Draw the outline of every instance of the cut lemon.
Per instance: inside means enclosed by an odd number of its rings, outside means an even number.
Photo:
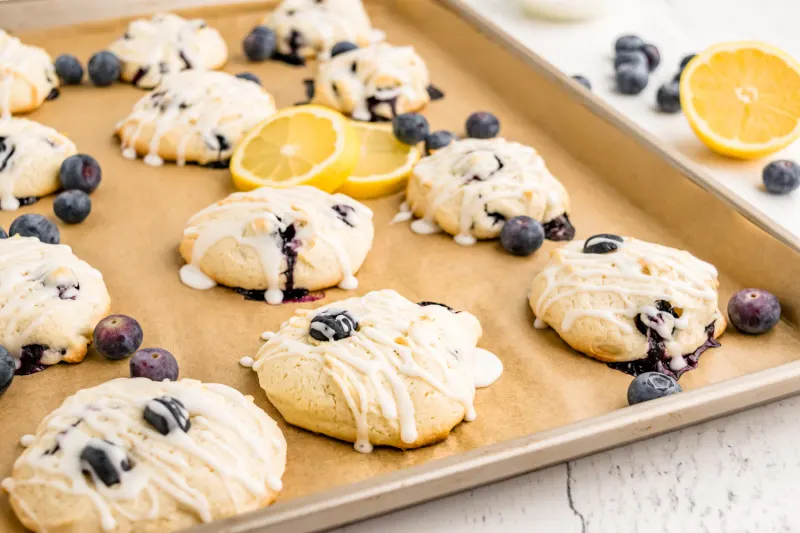
[[[714,151],[724,155],[745,159],[761,157],[784,148],[800,136],[800,63],[780,50],[759,42],[734,42],[715,46],[698,55],[689,62],[681,76],[680,87],[681,104],[690,125],[700,139]]]
[[[301,185],[314,186],[327,192],[334,192],[350,176],[358,161],[359,151],[358,135],[348,119],[335,111],[321,106],[305,105],[285,109],[268,118],[252,129],[239,144],[231,160],[230,167],[234,183],[237,188],[245,191],[264,186],[284,188]]]
[[[422,154],[417,146],[410,146],[398,141],[392,133],[391,124],[379,123],[352,122],[360,139],[361,153],[356,168],[338,191],[358,199],[370,199],[395,193],[404,189],[409,175]]]

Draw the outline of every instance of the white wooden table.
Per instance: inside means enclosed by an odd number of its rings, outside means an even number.
[[[800,531],[800,509],[795,496],[800,475],[800,398],[794,398],[523,476],[336,530],[340,533],[469,532],[647,532],[755,532]],[[657,85],[673,76],[682,55],[723,40],[755,39],[770,42],[800,58],[800,3],[796,0],[622,0],[614,13],[600,20],[574,25],[545,23],[522,17],[513,0],[468,0],[477,9],[568,74],[585,74],[592,82],[596,93],[694,161],[697,165],[789,231],[800,237],[800,192],[788,197],[770,196],[760,189],[762,162],[729,162],[710,153],[696,140],[682,116],[661,115],[654,111]],[[610,61],[613,40],[618,34],[633,32],[660,46],[664,61],[644,94],[633,98],[614,94]],[[776,157],[791,157],[800,162],[800,142]]]

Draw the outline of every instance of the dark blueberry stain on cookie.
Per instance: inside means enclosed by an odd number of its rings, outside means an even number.
[[[20,360],[20,366],[15,373],[17,375],[28,375],[36,373],[46,369],[47,366],[40,363],[42,356],[49,348],[48,346],[37,344],[22,346]]]
[[[128,40],[132,39],[132,35],[128,32],[127,31],[123,34],[122,38],[126,40]]]
[[[569,241],[574,238],[576,230],[569,220],[567,214],[563,214],[543,224],[546,238],[552,241]]]
[[[343,221],[346,225],[350,227],[354,227],[354,224],[350,221],[349,217],[356,212],[352,206],[343,204],[337,204],[332,206],[332,208],[336,213],[338,218]]]
[[[393,117],[397,116],[396,106],[397,102],[397,96],[386,98],[380,98],[376,96],[371,96],[367,98],[366,103],[367,108],[370,115],[370,122],[383,122],[392,120]],[[383,104],[389,105],[391,116],[387,117],[378,113],[377,112],[377,108]]]
[[[167,74],[169,71],[169,67],[168,63],[164,61],[160,61],[158,65],[160,74]]]
[[[617,235],[603,233],[605,234],[597,234],[590,237],[584,242],[583,253],[592,254],[604,254],[613,252],[617,250],[619,246],[617,243],[622,243],[624,242],[623,238]]]
[[[670,314],[675,318],[679,318],[679,316],[670,303],[664,300],[657,300],[655,304],[656,309],[661,312]],[[634,319],[634,323],[638,331],[644,335],[648,335],[648,331],[650,328],[641,320],[641,315],[637,315]],[[663,323],[663,319],[659,316],[648,316],[648,321],[659,323]]]
[[[19,201],[20,206],[26,206],[31,205],[39,201],[41,199],[38,197],[31,196],[27,197],[20,197],[16,199]]]
[[[79,283],[74,285],[57,285],[58,297],[62,300],[74,300],[77,298],[77,294],[72,294],[69,296],[67,296],[68,292],[80,291],[80,287]]]
[[[192,64],[191,63],[186,55],[183,50],[179,50],[179,57],[183,63],[183,67],[182,70],[188,70],[192,68]]]
[[[309,101],[314,97],[315,93],[315,80],[310,79],[303,80],[305,91],[306,96]]]
[[[351,73],[356,74],[358,69],[358,61],[353,61],[353,62],[350,69]]]
[[[435,101],[444,98],[444,93],[438,88],[431,83],[427,88],[428,95],[432,101]]]
[[[82,451],[80,456],[82,467],[86,470],[91,469],[98,478],[108,487],[121,483],[121,471],[130,471],[132,467],[130,460],[126,457],[116,464],[104,449],[97,446],[87,445]]]
[[[309,328],[309,335],[316,340],[323,342],[328,342],[341,340],[352,336],[358,329],[359,325],[358,321],[353,314],[346,310],[333,308],[329,308],[318,313],[311,321]]]
[[[430,306],[436,306],[443,307],[450,311],[455,313],[456,311],[454,309],[447,305],[442,303],[431,301],[420,301],[422,302],[418,302],[418,305],[423,307]]]
[[[0,172],[3,172],[8,167],[10,159],[14,154],[16,150],[16,146],[11,143],[8,139],[8,137],[0,136]]]
[[[140,67],[136,72],[133,77],[131,81],[132,85],[138,86],[139,83],[144,76],[148,73],[149,69],[149,67]]]
[[[144,419],[157,431],[165,436],[175,429],[179,429],[184,432],[188,432],[191,426],[191,422],[189,418],[189,414],[182,402],[176,398],[168,396],[151,399],[146,405],[143,414]]]
[[[50,92],[46,98],[46,100],[53,100],[59,97],[60,96],[60,92],[58,88],[54,87],[53,87]]]
[[[303,66],[306,64],[306,60],[299,54],[299,50],[304,46],[305,42],[303,36],[296,30],[292,30],[287,38],[287,45],[291,51],[287,54],[282,54],[276,50],[273,54],[272,58],[293,66]],[[291,17],[295,12],[291,10],[286,13]]]
[[[218,170],[223,169],[228,169],[230,165],[230,158],[215,161],[211,161],[206,163],[200,163],[192,161],[187,161],[186,164],[189,165],[199,166],[199,167]]]

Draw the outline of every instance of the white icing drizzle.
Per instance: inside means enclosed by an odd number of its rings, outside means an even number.
[[[27,89],[30,93],[30,98],[28,106],[32,107],[35,103],[44,101],[52,89],[58,87],[58,80],[51,60],[48,54],[41,48],[24,44],[18,39],[0,29],[0,118],[6,119],[11,116],[11,103],[12,91],[15,81],[23,81],[28,85]],[[44,92],[39,90],[39,82],[44,82],[45,86]],[[43,80],[36,80],[34,76],[41,76]]]
[[[385,419],[398,421],[402,442],[413,443],[418,439],[413,402],[408,384],[409,380],[418,379],[464,406],[466,422],[474,420],[476,415],[473,403],[476,386],[487,386],[500,376],[503,364],[490,352],[474,348],[481,330],[476,319],[467,313],[455,314],[441,306],[418,306],[391,290],[372,291],[363,297],[333,303],[313,311],[298,310],[258,352],[253,369],[257,371],[274,359],[299,355],[320,361],[324,371],[340,388],[355,419],[357,436],[354,446],[357,451],[367,453],[372,450],[368,417],[371,402],[376,401]],[[311,320],[319,313],[330,308],[348,309],[360,324],[357,332],[343,340],[310,344],[306,342]]]
[[[4,138],[0,145],[0,209],[9,211],[18,209],[20,204],[15,194],[15,186],[22,176],[30,172],[52,172],[53,191],[58,188],[58,171],[62,161],[77,152],[76,146],[67,138],[53,129],[33,121],[21,118],[11,118],[0,121],[0,138]],[[45,166],[43,160],[53,159],[52,169]],[[48,157],[47,153],[54,154],[54,157]]]
[[[399,207],[399,211],[393,218],[390,222],[390,225],[392,225],[410,220],[413,216],[413,215],[407,202],[403,201]]]
[[[269,331],[265,331],[261,333],[260,338],[265,341],[267,341],[271,339],[275,334],[274,332]]]
[[[35,436],[30,434],[24,434],[20,439],[20,444],[22,447],[26,447],[26,448],[32,445],[35,441]]]
[[[451,211],[455,203],[459,227],[453,238],[459,244],[467,246],[475,244],[477,238],[495,238],[504,225],[488,214],[499,211],[506,219],[523,214],[545,222],[565,213],[568,207],[568,197],[564,188],[550,173],[540,155],[531,147],[497,138],[488,140],[474,139],[459,140],[423,159],[416,165],[411,180],[417,182],[408,186],[418,191],[396,218],[401,221],[411,218],[403,213],[410,211],[423,211],[424,217],[411,223],[411,230],[420,234],[430,234],[442,231],[438,222],[444,211]]]
[[[252,357],[248,356],[244,356],[239,360],[239,364],[243,367],[248,368],[252,368],[253,364],[254,364],[254,360]]]
[[[210,248],[223,239],[234,238],[239,245],[252,248],[258,255],[267,283],[265,298],[269,304],[281,304],[285,282],[282,278],[286,264],[281,233],[295,222],[295,241],[300,243],[296,250],[298,253],[317,240],[331,249],[343,275],[338,287],[349,290],[359,287],[351,262],[342,240],[349,237],[341,231],[350,224],[357,226],[371,222],[372,212],[365,206],[341,194],[331,195],[313,187],[304,186],[284,189],[263,187],[246,193],[235,193],[199,212],[191,218],[184,232],[184,237],[197,236],[193,245],[191,262],[181,268],[181,280],[189,286],[200,290],[212,287],[216,283],[201,270],[202,259]],[[345,204],[353,209],[343,220],[332,207]]]
[[[265,499],[270,491],[281,491],[286,444],[274,422],[247,397],[225,385],[203,384],[194,380],[155,382],[142,378],[120,378],[89,389],[85,389],[70,397],[40,424],[34,442],[16,461],[14,471],[27,466],[34,471],[30,477],[4,479],[1,486],[14,498],[19,487],[41,485],[68,494],[88,497],[96,508],[104,531],[112,531],[117,527],[119,514],[133,521],[156,518],[160,512],[156,490],[162,491],[179,503],[180,507],[191,510],[202,523],[216,518],[213,504],[204,493],[188,484],[186,472],[190,459],[217,473],[238,513],[243,511],[240,492],[233,487],[237,484],[256,500]],[[182,401],[192,419],[188,433],[174,427],[166,436],[159,433],[143,418],[144,407],[154,398],[166,395]],[[133,466],[127,471],[118,470],[121,482],[107,487],[90,468],[91,480],[85,477],[81,453],[87,444],[103,449],[116,466],[128,459]],[[32,507],[26,509],[35,522],[40,523]],[[58,443],[58,450],[48,454]]]
[[[171,131],[176,130],[183,132],[176,144],[176,164],[183,165],[186,161],[185,147],[191,142],[201,141],[218,153],[218,160],[223,160],[230,156],[246,131],[274,113],[276,109],[272,96],[258,85],[223,72],[189,70],[165,76],[160,85],[137,102],[131,114],[116,126],[122,138],[121,150],[124,158],[135,159],[137,141],[145,128],[153,129],[152,135],[144,161],[147,165],[156,166],[163,164],[163,159],[158,153],[162,138]],[[228,146],[221,144],[218,135],[223,137]]]

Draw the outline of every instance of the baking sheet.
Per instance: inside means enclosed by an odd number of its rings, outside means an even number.
[[[485,333],[480,345],[498,354],[506,366],[500,381],[476,393],[477,420],[459,425],[445,442],[409,453],[381,448],[366,456],[355,452],[350,445],[286,426],[258,387],[256,375],[238,364],[239,357],[256,353],[261,331],[276,329],[298,307],[313,307],[353,295],[333,288],[320,303],[275,306],[249,301],[229,290],[195,291],[179,283],[177,245],[185,222],[193,213],[233,191],[228,172],[191,166],[154,168],[122,158],[111,135],[117,122],[144,93],[126,84],[103,89],[88,86],[65,88],[60,98],[28,116],[67,134],[84,151],[100,160],[104,181],[92,197],[94,211],[84,224],[62,228],[62,242],[71,245],[78,255],[103,272],[112,298],[112,311],[136,316],[145,330],[144,346],[160,346],[173,352],[180,362],[181,376],[224,383],[250,395],[281,424],[288,442],[288,465],[277,509],[291,509],[292,499],[427,463],[464,452],[607,414],[626,406],[625,393],[631,378],[570,350],[553,331],[535,331],[526,299],[529,284],[557,243],[548,242],[531,258],[516,258],[502,252],[496,241],[463,248],[446,236],[422,236],[411,233],[406,224],[388,225],[402,199],[398,196],[367,202],[375,212],[376,242],[358,277],[361,284],[356,294],[389,287],[414,300],[434,300],[474,313],[481,321]],[[676,165],[598,117],[599,103],[581,100],[542,65],[540,72],[529,72],[491,36],[481,36],[433,0],[367,3],[375,26],[385,30],[394,44],[413,44],[429,65],[433,81],[446,95],[424,112],[434,128],[460,130],[469,112],[487,108],[500,116],[504,137],[535,146],[572,195],[571,218],[581,239],[598,232],[614,232],[687,249],[719,267],[723,308],[730,294],[745,285],[758,285],[778,293],[784,303],[786,320],[768,335],[747,338],[730,328],[722,338],[722,348],[704,353],[699,369],[686,374],[680,382],[687,391],[800,359],[800,339],[793,328],[798,258],[794,250],[755,227],[729,205],[680,176]],[[18,377],[0,400],[0,476],[9,475],[21,434],[32,433],[43,416],[77,390],[128,374],[127,361],[109,362],[92,352],[81,365],[61,365],[31,376]],[[227,7],[203,12],[203,16],[223,33],[232,54],[226,72],[255,72],[283,108],[303,98],[303,80],[312,72],[277,63],[247,64],[241,52],[241,40],[262,14],[252,7]],[[110,22],[20,34],[24,41],[43,46],[54,56],[67,51],[85,61],[123,31],[124,23]],[[36,212],[52,216],[52,197],[14,213],[0,213],[0,224],[6,228],[19,213]],[[22,531],[3,496],[0,500],[0,531]],[[336,517],[340,521],[367,513],[363,511]],[[246,517],[240,518],[238,531],[248,530]],[[642,419],[657,413],[640,408]]]

